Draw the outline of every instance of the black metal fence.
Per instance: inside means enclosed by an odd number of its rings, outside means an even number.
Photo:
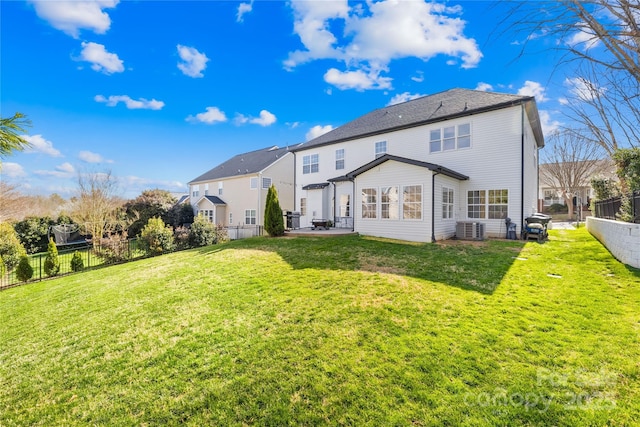
[[[595,209],[594,216],[598,218],[617,220],[620,216],[620,210],[622,202],[621,196],[608,199],[595,202]],[[628,195],[630,200],[632,212],[633,220],[634,223],[640,223],[640,190]]]
[[[125,262],[144,257],[146,253],[139,249],[137,239],[129,239],[131,240],[113,241],[109,241],[95,247],[91,245],[87,245],[69,246],[58,251],[58,258],[60,267],[56,277],[72,273],[78,271]],[[33,274],[30,280],[25,282],[19,280],[16,274],[16,268],[6,272],[0,276],[0,290],[11,287],[30,282],[42,280],[51,277],[46,274],[44,266],[47,253],[39,253],[29,256],[30,264],[33,270]],[[75,262],[75,269],[72,265],[72,260],[76,251],[79,255],[75,256],[83,262]]]

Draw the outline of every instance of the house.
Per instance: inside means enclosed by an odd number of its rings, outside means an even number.
[[[194,214],[205,216],[210,222],[227,226],[243,226],[259,228],[263,223],[265,205],[268,188],[273,184],[277,190],[280,204],[283,210],[292,210],[294,205],[293,198],[294,165],[293,156],[289,149],[275,146],[237,155],[189,182],[190,194],[190,202],[194,209]]]
[[[544,163],[540,164],[540,177],[539,192],[541,199],[541,211],[545,211],[554,204],[567,205],[567,200],[565,196],[571,200],[573,207],[581,206],[586,209],[589,205],[590,200],[594,197],[594,191],[591,185],[591,178],[600,175],[618,181],[615,163],[609,158],[595,160],[568,162]],[[574,209],[568,209],[571,214]]]
[[[506,217],[516,224],[518,234],[525,218],[537,211],[538,191],[538,150],[544,147],[544,138],[534,97],[460,89],[451,90],[375,110],[293,149],[295,168],[295,209],[301,213],[301,227],[310,226],[315,218],[329,219],[338,226],[349,227],[361,234],[423,242],[450,238],[455,235],[457,222],[470,221],[482,225],[487,236],[506,236]]]

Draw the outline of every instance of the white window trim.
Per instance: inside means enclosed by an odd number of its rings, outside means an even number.
[[[374,158],[378,158],[388,153],[388,144],[386,140],[383,141],[378,141],[374,143]],[[383,146],[384,147],[384,151],[379,151],[378,148]]]
[[[460,150],[464,150],[472,148],[472,143],[471,139],[472,135],[471,124],[470,122],[461,123],[450,125],[440,127],[429,130],[429,153],[432,154],[455,151]],[[444,143],[445,139],[444,135],[445,133],[445,129],[454,128],[454,148],[444,149]],[[459,142],[461,137],[469,137],[469,147],[459,147]],[[466,125],[469,127],[469,133],[461,135],[460,132],[460,127]],[[439,140],[432,139],[432,131],[439,131]],[[434,151],[432,148],[432,143],[437,141],[439,142],[439,149]]]

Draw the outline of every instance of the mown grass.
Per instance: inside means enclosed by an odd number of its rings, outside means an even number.
[[[620,264],[585,231],[556,230],[546,244],[498,241],[420,245],[359,237],[271,239],[256,238],[144,260],[12,289],[0,292],[0,425],[324,425],[634,425],[640,422],[640,346],[640,272]]]

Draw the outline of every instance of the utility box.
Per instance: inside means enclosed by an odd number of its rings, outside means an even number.
[[[286,211],[286,228],[290,230],[293,229],[299,229],[300,227],[300,212],[298,212]]]
[[[485,224],[480,222],[465,221],[461,221],[456,223],[456,237],[461,240],[485,240]]]

